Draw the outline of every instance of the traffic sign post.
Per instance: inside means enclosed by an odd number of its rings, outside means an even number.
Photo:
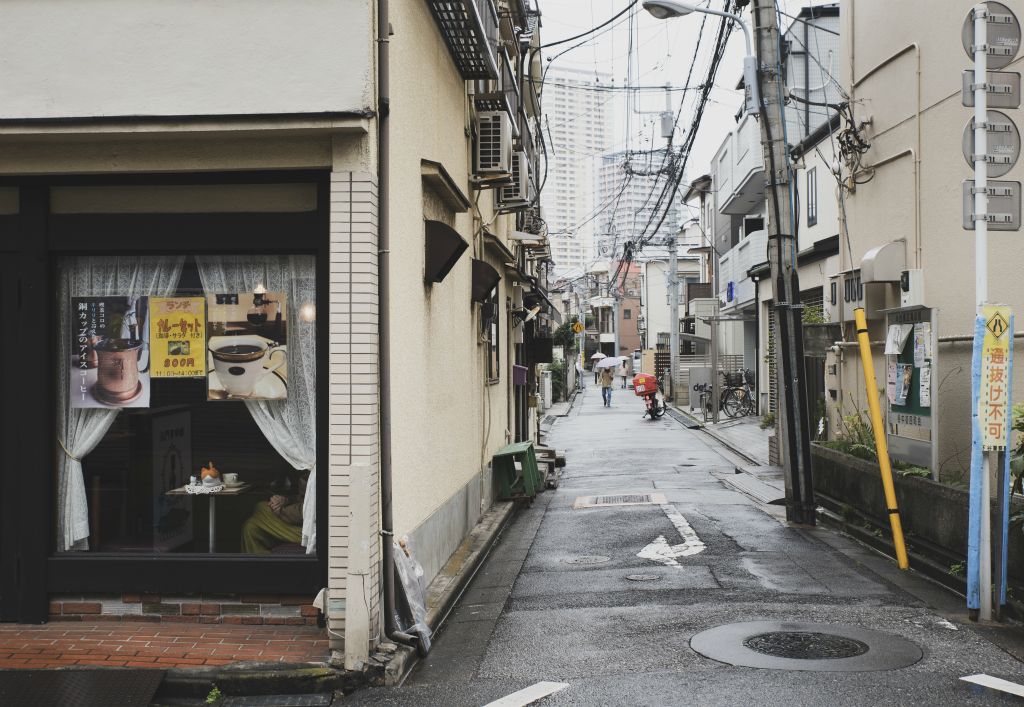
[[[1005,564],[1008,523],[1008,460],[1004,457],[1000,466],[1000,449],[1005,449],[1009,436],[1012,392],[1009,371],[1012,364],[1013,320],[1008,308],[988,305],[987,238],[990,225],[995,230],[1019,230],[1020,183],[1013,182],[989,182],[988,177],[1003,176],[1016,164],[1021,148],[1020,134],[1010,116],[988,108],[990,96],[998,107],[1017,108],[1020,103],[1020,77],[1012,72],[990,71],[1006,67],[1018,53],[1022,29],[1014,13],[1003,3],[990,1],[976,4],[965,20],[962,31],[963,48],[973,60],[973,77],[964,80],[963,105],[974,107],[974,115],[965,128],[962,145],[965,158],[974,170],[974,179],[964,182],[964,228],[971,224],[975,233],[975,276],[977,309],[972,366],[972,443],[968,555],[968,609],[981,620],[992,619],[992,558],[990,516],[990,474],[994,465],[999,469],[998,495],[1000,512],[998,578],[996,612],[1005,600]],[[973,101],[967,97],[973,90]]]

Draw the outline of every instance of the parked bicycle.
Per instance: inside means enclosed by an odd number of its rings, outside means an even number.
[[[702,412],[704,423],[712,420],[714,416],[714,410],[712,400],[712,386],[709,384],[702,383],[693,385],[693,389],[698,395],[698,405]]]
[[[736,418],[756,414],[756,394],[754,388],[754,375],[752,370],[747,369],[743,371],[726,374],[726,387],[721,396],[722,410],[731,418]]]

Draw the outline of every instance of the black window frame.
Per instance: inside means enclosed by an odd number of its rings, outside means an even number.
[[[9,256],[17,261],[17,334],[33,340],[46,355],[24,358],[12,391],[5,391],[0,404],[9,406],[2,417],[15,414],[21,422],[16,445],[0,450],[0,515],[5,533],[0,539],[0,576],[7,577],[0,589],[0,621],[43,622],[48,619],[48,596],[63,593],[209,593],[314,594],[328,583],[328,473],[317,475],[317,535],[320,540],[316,557],[247,555],[55,553],[55,484],[52,464],[42,464],[50,473],[18,474],[16,470],[41,466],[40,461],[55,458],[55,348],[50,344],[57,332],[55,292],[57,259],[62,256],[88,255],[237,254],[311,254],[316,256],[317,310],[321,324],[317,329],[317,461],[325,471],[329,463],[328,387],[329,375],[329,170],[274,171],[19,177],[0,177],[0,187],[19,187],[19,215],[0,220],[0,250],[14,246]],[[305,212],[50,214],[50,188],[68,186],[134,186],[279,184],[302,183],[314,185],[317,195],[316,209]]]

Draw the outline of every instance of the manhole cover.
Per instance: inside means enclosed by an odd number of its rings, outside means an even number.
[[[780,670],[836,672],[882,671],[906,668],[923,658],[923,651],[914,643],[900,636],[850,625],[802,622],[750,621],[721,625],[694,635],[690,642],[691,648],[700,655],[734,666]]]
[[[576,498],[573,504],[574,509],[610,506],[651,505],[665,504],[667,502],[664,494],[654,493],[641,494],[635,493],[627,493],[627,494],[588,496]]]
[[[594,555],[592,556],[581,556],[565,560],[567,564],[588,565],[601,564],[609,561],[611,557]]]
[[[832,634],[813,632],[770,632],[752,636],[743,641],[743,645],[757,652],[770,656],[803,660],[834,659],[855,657],[868,652],[869,646],[862,641]]]
[[[657,581],[661,579],[661,575],[645,574],[632,574],[626,576],[626,579],[630,581],[641,582],[646,582]]]

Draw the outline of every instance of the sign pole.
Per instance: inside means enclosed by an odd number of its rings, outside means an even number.
[[[976,304],[979,312],[987,300],[987,220],[988,204],[987,181],[987,21],[988,9],[984,3],[974,6],[974,70],[975,90],[974,133],[975,222],[975,265]],[[990,451],[983,451],[980,473],[980,487],[979,550],[978,577],[980,592],[979,619],[990,620],[992,615],[991,594],[992,568],[990,514]]]

